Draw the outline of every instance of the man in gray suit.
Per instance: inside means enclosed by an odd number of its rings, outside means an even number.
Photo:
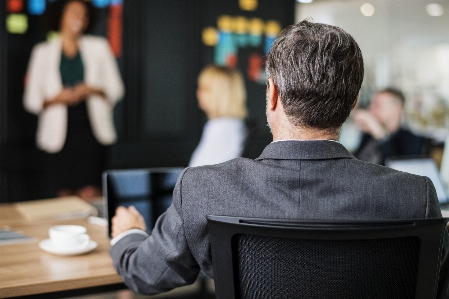
[[[201,269],[208,277],[213,277],[213,272],[206,214],[237,216],[294,219],[370,220],[420,218],[436,218],[441,216],[435,190],[429,178],[399,172],[377,165],[357,160],[337,141],[341,127],[356,103],[363,78],[363,59],[358,45],[350,35],[341,29],[333,26],[303,21],[284,30],[272,46],[266,62],[267,81],[266,108],[268,123],[273,133],[273,142],[267,146],[259,158],[254,160],[239,158],[220,164],[185,169],[179,178],[173,194],[173,203],[159,219],[150,236],[144,232],[145,226],[142,218],[135,209],[119,208],[113,220],[113,245],[110,251],[116,268],[128,286],[137,292],[150,294],[162,292],[194,282]],[[442,262],[443,266],[439,294],[440,298],[449,298],[447,283],[448,246],[446,241]]]

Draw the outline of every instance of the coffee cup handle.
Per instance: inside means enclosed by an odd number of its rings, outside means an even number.
[[[83,234],[80,236],[81,242],[79,246],[82,248],[84,248],[88,246],[90,239],[89,235],[85,234]]]

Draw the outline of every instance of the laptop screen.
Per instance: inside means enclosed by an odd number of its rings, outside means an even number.
[[[109,170],[104,172],[103,177],[103,189],[106,199],[106,214],[108,222],[108,234],[111,238],[111,221],[117,207],[122,206],[127,207],[134,206],[144,218],[148,231],[153,229],[157,219],[172,204],[172,193],[178,177],[184,168],[151,168],[149,169]]]
[[[449,197],[448,199],[446,188],[443,182],[439,171],[433,159],[429,158],[410,158],[402,159],[398,158],[396,159],[388,159],[386,162],[386,166],[400,171],[407,172],[413,174],[429,177],[433,183],[435,187],[438,198],[440,203],[445,203],[449,202]]]

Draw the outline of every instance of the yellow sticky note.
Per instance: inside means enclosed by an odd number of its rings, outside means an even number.
[[[241,16],[237,16],[234,21],[234,32],[235,32],[239,34],[245,34],[247,31],[248,23],[248,21],[245,17]]]
[[[24,14],[9,14],[6,19],[6,28],[9,33],[16,34],[23,34],[27,31],[28,27],[28,19],[26,15]]]
[[[266,23],[265,31],[267,36],[275,37],[278,36],[282,29],[281,24],[277,21],[271,20]]]
[[[203,43],[207,46],[213,46],[217,45],[218,41],[218,33],[216,29],[212,27],[207,27],[203,29],[202,35],[202,39]]]
[[[239,0],[239,3],[240,9],[247,11],[253,11],[257,9],[258,5],[258,0]]]

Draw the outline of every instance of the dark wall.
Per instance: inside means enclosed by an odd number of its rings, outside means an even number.
[[[119,126],[119,142],[111,148],[110,167],[115,168],[167,166],[185,166],[188,162],[190,155],[199,139],[204,118],[197,107],[195,94],[196,90],[196,77],[201,67],[200,35],[202,24],[202,1],[165,0],[156,2],[140,1],[126,1],[124,9],[124,37],[123,76],[126,88],[126,95],[121,107],[117,107],[125,121]]]
[[[123,54],[118,60],[126,90],[125,98],[115,108],[115,121],[119,137],[118,142],[109,149],[108,168],[137,168],[167,166],[186,166],[201,135],[202,127],[206,120],[204,114],[198,109],[195,95],[197,76],[204,66],[213,62],[214,48],[202,45],[201,32],[207,26],[216,26],[216,20],[221,14],[279,20],[284,27],[294,22],[294,0],[259,0],[259,8],[253,12],[241,11],[238,6],[238,0],[161,0],[125,0],[123,14]],[[46,38],[38,17],[30,17],[28,33],[21,35],[5,34],[5,22],[0,22],[0,202],[10,202],[41,198],[46,195],[40,184],[39,152],[35,148],[36,117],[26,112],[22,107],[23,82],[31,49],[36,43]],[[245,156],[253,158],[259,155],[264,146],[272,140],[265,123],[265,85],[247,80],[249,122],[258,129],[254,131]],[[104,35],[107,17],[107,9],[102,9],[94,34]],[[256,49],[240,49],[238,67],[245,72],[247,51]],[[0,19],[4,20],[7,14],[4,5],[0,5]]]
[[[5,25],[6,26],[5,22],[0,22],[0,32],[3,34],[0,34],[0,144],[4,144],[6,137],[6,120],[4,116],[6,113],[6,109],[7,81],[7,54],[7,34],[4,34],[6,31]],[[1,194],[5,194],[5,190],[7,189],[6,173],[2,171],[2,159],[0,159],[0,203],[2,200],[6,202],[6,196],[2,195]],[[0,19],[5,21],[6,10],[5,5],[0,5]],[[0,146],[0,158],[2,153]]]
[[[14,34],[6,34],[5,21],[1,22],[0,45],[0,59],[4,62],[0,66],[0,122],[1,126],[0,163],[0,178],[1,182],[0,201],[15,201],[33,198],[35,194],[40,194],[38,180],[39,171],[35,165],[38,160],[37,151],[34,145],[34,135],[36,127],[36,117],[28,113],[23,109],[22,100],[25,73],[32,46],[36,43],[43,40],[45,36],[41,31],[40,18],[36,16],[28,16],[28,30],[24,35]],[[1,15],[0,19],[5,20],[7,15],[4,2],[0,11]]]

